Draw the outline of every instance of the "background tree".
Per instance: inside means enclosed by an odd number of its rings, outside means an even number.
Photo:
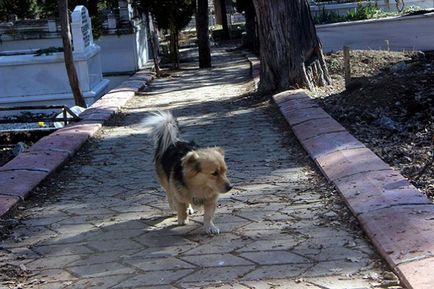
[[[140,0],[140,5],[143,9],[151,12],[154,17],[157,24],[160,29],[168,30],[170,32],[169,41],[170,53],[172,60],[174,69],[179,68],[179,32],[190,22],[191,18],[195,11],[195,0]]]
[[[223,35],[223,39],[229,39],[229,31],[227,15],[227,9],[226,0],[218,0],[216,1],[220,1],[221,16],[222,22]]]
[[[0,0],[0,21],[8,21],[11,15],[16,15],[18,19],[22,19],[33,18],[35,14],[35,6],[33,0]]]
[[[68,7],[71,12],[77,5],[81,5],[85,6],[88,10],[92,23],[92,32],[95,39],[101,37],[103,28],[102,26],[104,21],[106,17],[102,13],[104,9],[112,10],[118,8],[118,0],[68,0]],[[36,14],[41,18],[54,18],[59,17],[58,0],[31,0],[35,2],[36,10]]]
[[[156,75],[157,78],[161,76],[160,68],[159,64],[158,53],[157,42],[158,40],[157,35],[154,24],[153,25],[152,19],[150,16],[150,12],[148,11],[143,11],[146,16],[146,20],[148,36],[151,45],[152,53],[153,60],[155,69]]]
[[[206,68],[211,67],[211,57],[209,41],[209,17],[208,4],[208,0],[197,0],[196,21],[196,28],[198,41],[199,57],[199,68]]]
[[[331,80],[324,59],[320,42],[317,36],[316,31],[307,0],[295,0],[291,1],[285,0],[253,0],[258,21],[259,38],[260,42],[261,78],[259,89],[262,92],[280,91],[296,87],[305,87],[312,89],[316,86],[321,86],[330,84]]]
[[[243,46],[248,49],[254,51],[258,51],[259,47],[259,43],[258,34],[256,30],[256,15],[254,6],[252,0],[235,0],[235,5],[237,12],[242,13],[243,11],[246,20],[245,27],[246,32],[246,36],[243,42]]]
[[[71,89],[73,94],[74,100],[76,105],[83,107],[87,107],[80,89],[77,75],[73,60],[73,55],[71,41],[70,25],[68,5],[67,0],[58,0],[58,4],[59,14],[61,26],[61,30],[63,45],[65,65]]]

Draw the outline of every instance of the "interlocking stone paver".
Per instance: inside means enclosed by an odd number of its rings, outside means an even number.
[[[240,258],[234,255],[228,254],[202,254],[204,255],[188,256],[183,256],[182,259],[187,261],[200,267],[212,267],[225,266],[248,265],[254,265],[254,263],[242,258]]]
[[[33,279],[51,279],[35,288],[159,288],[268,288],[314,289],[327,288],[345,289],[350,284],[369,284],[365,276],[371,274],[380,276],[388,269],[369,244],[336,193],[318,173],[294,137],[282,123],[276,107],[272,104],[240,97],[250,89],[248,62],[238,54],[231,54],[220,48],[215,48],[213,69],[199,70],[191,63],[182,63],[183,70],[172,72],[171,77],[154,80],[151,86],[125,104],[120,115],[114,117],[68,162],[67,166],[37,190],[39,194],[23,205],[17,216],[19,224],[1,244],[4,257],[0,258],[0,265],[10,263],[27,265],[31,275],[21,286],[28,289]],[[187,226],[176,226],[176,218],[169,209],[164,193],[156,180],[152,160],[154,148],[149,136],[149,129],[142,126],[142,119],[157,109],[170,109],[178,119],[184,138],[205,146],[221,146],[225,149],[230,178],[234,184],[234,190],[220,199],[216,214],[216,224],[223,232],[218,236],[209,236],[202,233],[202,211],[195,213]],[[77,148],[72,134],[85,140],[95,132],[96,124],[89,122],[84,125],[75,125],[65,132],[64,139],[53,141],[48,137],[40,143],[57,151],[72,154]],[[294,121],[300,123],[316,117],[316,106],[300,100],[298,113],[291,112]],[[124,101],[124,89],[144,85],[137,77],[111,95]],[[113,111],[118,105],[105,99],[101,106]],[[56,281],[56,274],[60,274],[62,280]],[[282,95],[282,101],[292,102]]]
[[[119,285],[112,287],[118,289],[127,288],[131,287],[136,288],[141,286],[152,285],[152,289],[155,285],[170,284],[175,282],[181,278],[193,272],[193,270],[189,269],[181,269],[179,270],[157,271],[153,271],[145,272],[141,274],[137,274],[129,278],[119,284]]]
[[[341,274],[344,276],[350,276],[359,272],[363,272],[364,267],[367,266],[366,259],[362,259],[357,262],[350,260],[345,260],[327,261],[321,262],[311,267],[303,272],[302,277],[311,277],[328,276],[337,274]]]
[[[33,245],[32,250],[39,254],[43,256],[56,256],[71,255],[75,255],[90,254],[95,252],[95,250],[92,250],[82,244],[66,244],[64,245],[56,245],[38,246],[34,246]]]
[[[126,259],[131,258],[140,250],[134,249],[135,250],[117,251],[103,252],[99,252],[88,254],[80,254],[81,259],[68,264],[68,266],[86,266],[96,264],[102,264],[116,262]]]
[[[80,277],[80,278],[85,277],[85,278],[107,276],[113,275],[128,274],[134,273],[136,270],[129,266],[115,262],[110,263],[105,263],[91,264],[83,266],[77,266],[67,267],[67,270]]]
[[[151,271],[168,270],[191,269],[196,267],[191,264],[185,262],[173,257],[168,257],[164,258],[154,258],[150,260],[141,258],[137,259],[129,259],[124,262],[140,269],[144,271]]]
[[[137,242],[127,239],[117,239],[119,240],[92,241],[88,242],[87,245],[92,248],[99,252],[121,251],[132,250],[137,250],[145,248],[144,246]],[[122,234],[122,232],[118,232],[118,234]]]
[[[288,264],[291,263],[307,263],[312,262],[306,258],[287,251],[260,251],[258,252],[251,252],[240,254],[241,257],[252,260],[253,261],[260,265]]]
[[[196,282],[217,281],[221,281],[223,282],[228,281],[232,281],[240,278],[255,268],[254,266],[229,266],[225,267],[216,267],[204,268],[197,271],[183,278],[182,278],[181,282]]]
[[[242,280],[256,280],[273,279],[292,278],[296,279],[300,276],[309,268],[313,266],[312,264],[304,263],[298,263],[294,264],[282,265],[266,266],[262,266],[254,270],[242,277]]]
[[[68,264],[81,258],[77,255],[67,255],[65,256],[60,256],[44,257],[31,262],[27,264],[27,267],[32,270],[45,269],[51,269],[62,268]]]
[[[117,276],[108,276],[93,278],[80,279],[80,280],[68,286],[68,288],[74,289],[93,288],[110,288],[118,284],[128,278],[128,276],[126,275],[121,275]]]
[[[356,289],[360,289],[371,288],[372,286],[369,281],[368,278],[360,280],[355,280],[347,278],[335,279],[337,278],[330,277],[332,278],[322,277],[324,278],[310,279],[312,278],[306,279],[303,281],[308,283],[307,284],[319,286],[317,287],[322,288],[333,289],[337,288]]]

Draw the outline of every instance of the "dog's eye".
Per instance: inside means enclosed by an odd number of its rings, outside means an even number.
[[[218,171],[216,171],[211,174],[214,176],[218,176]]]

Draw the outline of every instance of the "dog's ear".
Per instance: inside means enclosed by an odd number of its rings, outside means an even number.
[[[218,151],[223,157],[225,154],[225,152],[223,148],[219,147],[215,147],[216,151]]]
[[[196,174],[200,172],[201,171],[199,159],[199,155],[194,151],[190,151],[192,152],[187,153],[181,160],[182,165],[185,170],[189,173]]]

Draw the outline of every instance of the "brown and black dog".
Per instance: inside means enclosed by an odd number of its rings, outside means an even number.
[[[152,133],[156,146],[154,159],[156,171],[160,183],[166,192],[170,208],[176,211],[179,225],[185,225],[188,221],[188,215],[193,212],[192,207],[204,206],[204,228],[207,233],[212,234],[219,234],[219,229],[213,223],[214,214],[216,209],[218,196],[231,190],[232,186],[226,175],[227,167],[224,158],[224,152],[222,148],[217,147],[199,148],[192,142],[186,142],[180,139],[178,126],[176,120],[170,112],[166,112],[158,111],[145,120],[145,126],[152,126]]]

